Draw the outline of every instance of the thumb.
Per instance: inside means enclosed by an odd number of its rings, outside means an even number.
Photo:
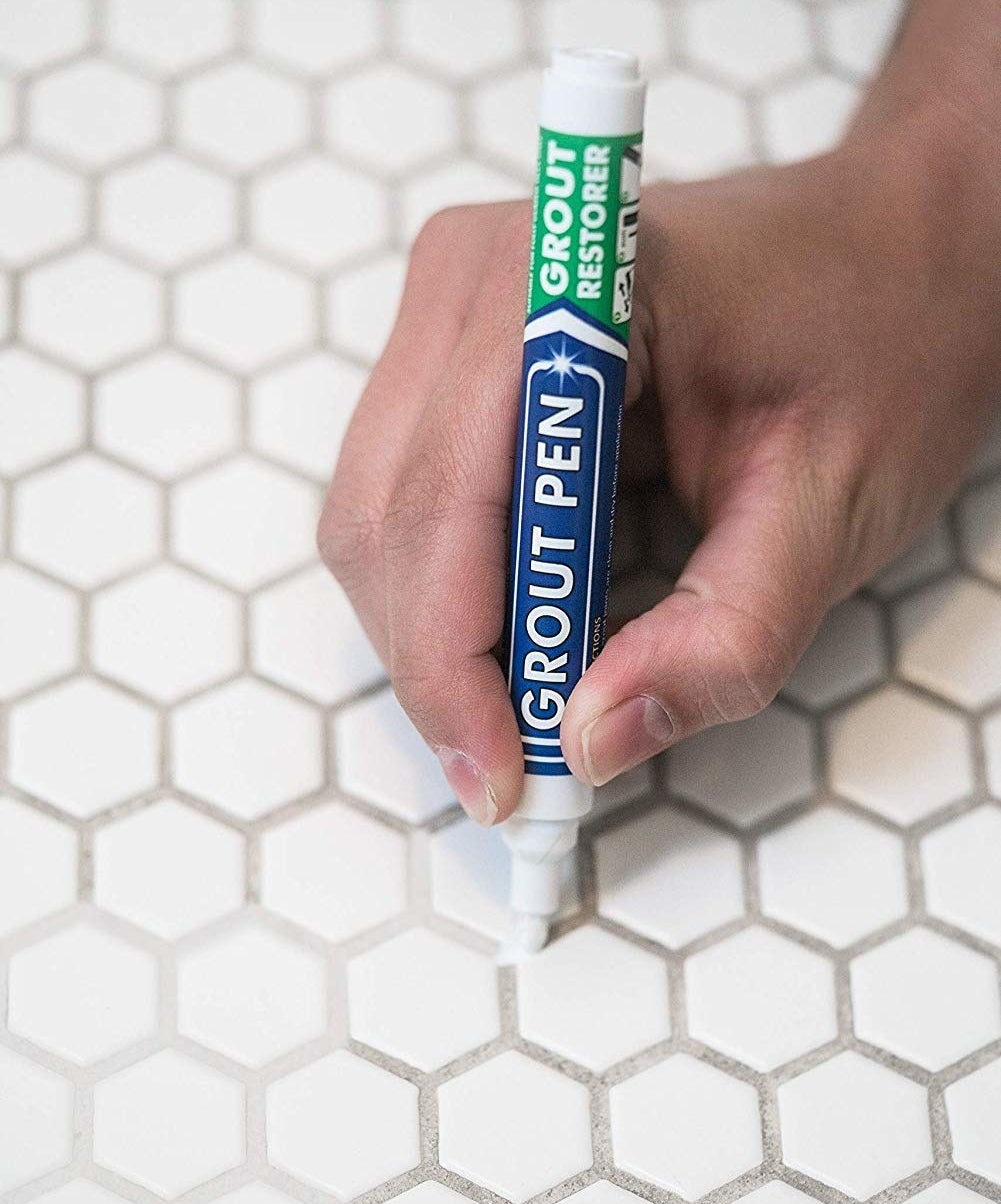
[[[824,523],[787,490],[775,487],[727,502],[686,565],[674,590],[664,601],[623,627],[589,668],[569,699],[562,727],[562,750],[574,774],[597,786],[705,727],[749,717],[773,699],[813,636],[833,598],[841,543],[833,523]]]

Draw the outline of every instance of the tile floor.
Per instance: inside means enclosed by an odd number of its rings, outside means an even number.
[[[497,838],[462,819],[433,761],[401,716],[342,596],[313,557],[314,515],[346,422],[393,315],[408,239],[441,203],[522,194],[531,171],[537,67],[549,45],[583,41],[640,46],[652,75],[647,147],[652,170],[681,178],[812,153],[834,139],[894,29],[896,0],[7,0],[0,5],[0,515],[0,946],[0,1200],[5,1204],[107,1204],[174,1199],[249,1204],[564,1200],[793,1204],[804,1199],[968,1204],[1001,1197],[1001,437],[986,446],[958,502],[913,549],[832,615],[776,705],[743,726],[711,732],[604,791],[571,877],[559,940],[520,970],[495,968],[491,954],[505,932],[505,857]],[[666,588],[678,541],[624,524],[619,532],[620,610]]]

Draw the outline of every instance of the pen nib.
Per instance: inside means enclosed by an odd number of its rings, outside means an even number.
[[[549,922],[545,917],[526,913],[514,913],[511,937],[498,949],[497,962],[501,965],[513,965],[540,951],[546,944],[549,934]]]

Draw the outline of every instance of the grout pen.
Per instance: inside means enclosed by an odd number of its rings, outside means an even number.
[[[513,939],[501,957],[512,958],[541,949],[558,906],[562,865],[576,842],[579,819],[591,808],[593,791],[572,777],[560,750],[560,725],[569,694],[604,644],[620,426],[624,397],[638,209],[644,86],[635,56],[608,50],[556,51],[544,77],[513,498],[505,639],[505,669],[525,751],[525,789],[518,809],[500,829],[512,853],[511,903],[515,916]]]

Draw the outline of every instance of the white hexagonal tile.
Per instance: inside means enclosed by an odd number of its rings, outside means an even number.
[[[502,161],[525,179],[532,179],[537,157],[538,117],[542,78],[537,68],[527,66],[495,79],[490,79],[477,85],[471,97],[471,107],[476,147]]]
[[[842,700],[881,680],[886,669],[887,653],[882,633],[880,612],[872,602],[860,597],[853,597],[834,607],[827,615],[814,639],[783,688],[784,694],[808,706],[820,709]]]
[[[810,54],[810,34],[807,13],[793,0],[758,0],[752,8],[740,0],[698,0],[685,9],[684,15],[685,45],[692,60],[727,77],[736,84],[746,86],[759,85],[807,62]]]
[[[438,211],[451,205],[480,203],[516,199],[526,196],[526,185],[521,181],[470,159],[461,159],[444,166],[416,175],[401,186],[400,205],[403,233],[406,238],[413,240],[428,219]]]
[[[69,172],[21,150],[13,150],[0,156],[0,262],[13,267],[23,266],[37,258],[68,246],[82,237],[86,227],[86,191],[82,180]]]
[[[94,898],[97,905],[167,939],[174,939],[239,907],[244,899],[244,840],[239,834],[169,798],[99,829],[94,837]]]
[[[162,350],[101,377],[94,387],[94,435],[98,446],[158,478],[169,479],[213,459],[234,447],[239,437],[239,398],[234,380],[173,350]]]
[[[16,474],[78,446],[84,435],[84,405],[83,384],[77,377],[17,347],[12,347],[0,352],[0,472]]]
[[[763,1158],[757,1093],[753,1088],[686,1054],[678,1054],[612,1087],[609,1093],[613,1155],[616,1166],[691,1201],[756,1166]]]
[[[907,910],[907,894],[901,844],[898,838],[874,825],[824,805],[761,838],[758,851],[761,904],[763,913],[841,948],[903,916]]]
[[[589,924],[555,941],[536,956],[517,966],[518,1025],[523,1036],[597,1072],[670,1036],[670,1022],[666,965],[645,951]]]
[[[252,43],[263,57],[273,59],[288,69],[309,74],[327,72],[372,54],[380,46],[382,18],[378,0],[340,0],[333,6],[326,0],[254,0],[251,10],[250,36]]]
[[[442,1085],[438,1090],[439,1114],[439,1160],[442,1166],[518,1204],[592,1166],[589,1097],[586,1087],[514,1051],[508,1051]]]
[[[771,1180],[762,1187],[741,1197],[742,1202],[749,1204],[808,1204],[812,1197],[780,1180]]]
[[[228,1204],[290,1204],[293,1198],[258,1179],[243,1186],[218,1197],[220,1201],[224,1201]]]
[[[74,1092],[71,1084],[56,1074],[5,1048],[0,1047],[0,1191],[7,1191],[37,1178],[69,1162],[74,1150]]]
[[[547,51],[569,46],[600,46],[639,54],[646,60],[660,58],[667,49],[667,23],[663,6],[658,0],[618,0],[612,7],[603,0],[544,0],[541,5],[539,39]]]
[[[31,5],[9,4],[0,6],[0,62],[14,70],[31,71],[74,54],[85,46],[91,30],[90,5],[84,0],[36,0]]]
[[[929,579],[951,566],[954,559],[952,536],[943,515],[939,515],[917,538],[871,580],[869,587],[880,597],[892,597]]]
[[[1001,875],[997,872],[1001,863],[1001,808],[984,805],[938,828],[921,841],[921,857],[927,906],[930,913],[1001,947]]]
[[[1001,1035],[1001,1011],[996,968],[991,960],[923,928],[915,928],[859,956],[851,964],[851,986],[855,1033],[862,1039],[935,1072]]]
[[[66,590],[18,566],[0,563],[0,698],[8,698],[74,669],[78,660],[79,605],[77,599]]]
[[[171,715],[172,777],[178,787],[212,802],[243,819],[252,819],[280,805],[313,792],[323,784],[322,731],[319,717],[312,708],[271,687],[249,679],[240,679],[178,707]]]
[[[82,588],[91,588],[154,558],[159,551],[160,506],[157,491],[150,483],[98,457],[86,453],[22,481],[17,488],[17,512],[12,546],[22,559]]]
[[[857,107],[860,97],[859,89],[842,79],[828,74],[818,74],[769,92],[762,102],[762,116],[764,136],[769,158],[772,162],[785,163],[801,160],[830,150],[839,142]]]
[[[10,78],[3,78],[0,82],[0,146],[4,146],[13,139],[16,131],[18,120],[16,101],[18,90],[14,80]]]
[[[663,806],[602,835],[595,842],[599,913],[671,948],[679,947],[715,928],[740,917],[744,910],[740,849],[735,839],[688,816]]]
[[[407,841],[392,829],[339,803],[314,809],[267,831],[261,841],[262,875],[261,901],[266,907],[333,941],[341,941],[393,917],[405,908],[407,900]]]
[[[1001,479],[975,489],[963,498],[959,506],[960,538],[962,549],[970,564],[986,576],[1001,584]]]
[[[244,1087],[222,1074],[173,1050],[164,1050],[99,1082],[94,1089],[94,1162],[169,1200],[245,1161],[246,1148]]]
[[[389,228],[388,196],[384,188],[367,176],[332,162],[329,158],[316,155],[297,161],[268,174],[254,185],[251,195],[251,228],[254,239],[261,247],[290,259],[307,270],[319,271],[329,268],[346,259],[377,248],[387,240]],[[362,213],[365,221],[357,220]]]
[[[338,457],[345,430],[366,382],[367,374],[355,365],[324,352],[315,352],[254,379],[250,387],[250,441],[256,449],[324,482],[328,481]]]
[[[953,1159],[960,1166],[988,1178],[996,1184],[1001,1184],[1001,1150],[997,1138],[1001,1120],[1001,1061],[996,1060],[946,1088],[945,1099],[951,1131]]]
[[[785,1164],[861,1201],[932,1163],[926,1091],[917,1084],[848,1050],[778,1087],[783,1159]]]
[[[0,797],[0,938],[24,925],[74,903],[77,889],[77,840],[74,832],[62,824],[13,799]]]
[[[820,10],[821,27],[828,52],[838,66],[863,76],[873,73],[885,57],[905,7],[904,0],[846,0],[848,2]]]
[[[1001,696],[1001,593],[969,577],[960,576],[935,584],[904,600],[897,608],[898,658],[901,673],[910,680],[938,693],[963,707],[978,708]]]
[[[177,97],[177,131],[180,144],[235,172],[248,171],[298,147],[305,141],[308,128],[308,112],[305,90],[299,85],[244,60],[225,64],[195,76],[180,86]]]
[[[328,337],[336,348],[373,364],[381,353],[394,323],[403,289],[406,264],[402,256],[394,253],[378,257],[362,267],[342,273],[328,286],[326,297]]]
[[[430,67],[439,73],[459,79],[469,78],[498,67],[515,58],[522,51],[523,35],[522,14],[515,0],[478,0],[475,5],[456,6],[448,0],[401,0],[396,8],[394,26],[397,47],[402,56],[420,65]]]
[[[125,57],[136,60],[146,71],[168,75],[197,65],[223,53],[231,47],[233,39],[233,6],[231,0],[109,0],[104,21],[104,37],[110,47]]]
[[[315,552],[314,529],[319,506],[316,490],[277,469],[245,457],[206,472],[175,487],[172,500],[172,550],[179,559],[235,587],[249,590],[312,559]]]
[[[103,182],[100,193],[99,226],[102,236],[110,243],[140,255],[159,268],[175,268],[196,257],[220,248],[233,241],[236,231],[236,196],[232,183],[220,176],[175,154],[165,152],[113,173]]]
[[[458,137],[458,121],[455,101],[448,90],[431,80],[388,61],[363,70],[330,86],[325,96],[325,116],[327,137],[333,149],[374,167],[394,171],[409,169],[454,148]]]
[[[751,160],[750,125],[746,104],[740,97],[700,77],[681,71],[653,81],[648,94],[649,118],[644,137],[644,151],[656,168],[677,180],[692,180],[714,175],[742,166]]]
[[[829,727],[829,777],[834,790],[899,824],[909,824],[968,794],[973,786],[970,740],[965,724],[959,717],[893,684],[859,702],[833,720]]]
[[[98,249],[90,248],[31,270],[23,281],[21,303],[21,331],[26,342],[91,372],[102,369],[129,354],[139,351],[156,341],[162,333],[162,300],[160,284],[151,276]]]
[[[809,722],[777,702],[752,718],[739,723],[707,729],[681,744],[672,754],[667,768],[671,790],[741,827],[748,826],[812,792],[814,785],[812,766],[812,734]]]
[[[63,1185],[35,1198],[42,1204],[121,1204],[122,1197],[114,1194],[90,1180],[72,1179]]]
[[[754,926],[688,958],[685,971],[689,1035],[764,1073],[835,1038],[838,1030],[832,966],[827,960],[768,930]]]
[[[324,1033],[326,1022],[325,966],[322,958],[289,937],[280,936],[259,921],[251,921],[212,936],[179,954],[177,973],[178,1032],[248,1066],[259,1067],[283,1053]]]
[[[495,967],[490,960],[422,927],[400,935],[350,960],[347,973],[351,1036],[424,1071],[432,1071],[499,1035],[500,1024]]]
[[[94,59],[81,61],[62,68],[34,82],[28,96],[28,129],[30,138],[38,145],[91,169],[106,167],[113,161],[147,148],[161,135],[162,103],[160,92],[150,83],[109,63]]]
[[[339,783],[345,790],[413,823],[424,822],[453,804],[454,797],[437,760],[402,709],[391,691],[386,691],[356,703],[339,713],[333,723]]]
[[[154,956],[87,923],[78,923],[14,954],[10,960],[8,1028],[13,1032],[78,1065],[88,1065],[129,1046],[156,1031],[158,972]]]
[[[77,678],[13,706],[9,722],[9,775],[11,782],[82,819],[153,787],[158,779],[159,739],[156,717],[152,710],[117,690],[88,678]],[[53,757],[53,748],[59,748],[59,757]]]
[[[93,599],[90,630],[92,664],[97,670],[157,700],[169,703],[239,669],[241,657],[240,609],[236,599],[223,590],[171,565],[161,565],[108,589]]]
[[[300,1180],[346,1201],[418,1165],[420,1157],[416,1087],[342,1049],[276,1082],[267,1087],[267,1143],[269,1162]]]

